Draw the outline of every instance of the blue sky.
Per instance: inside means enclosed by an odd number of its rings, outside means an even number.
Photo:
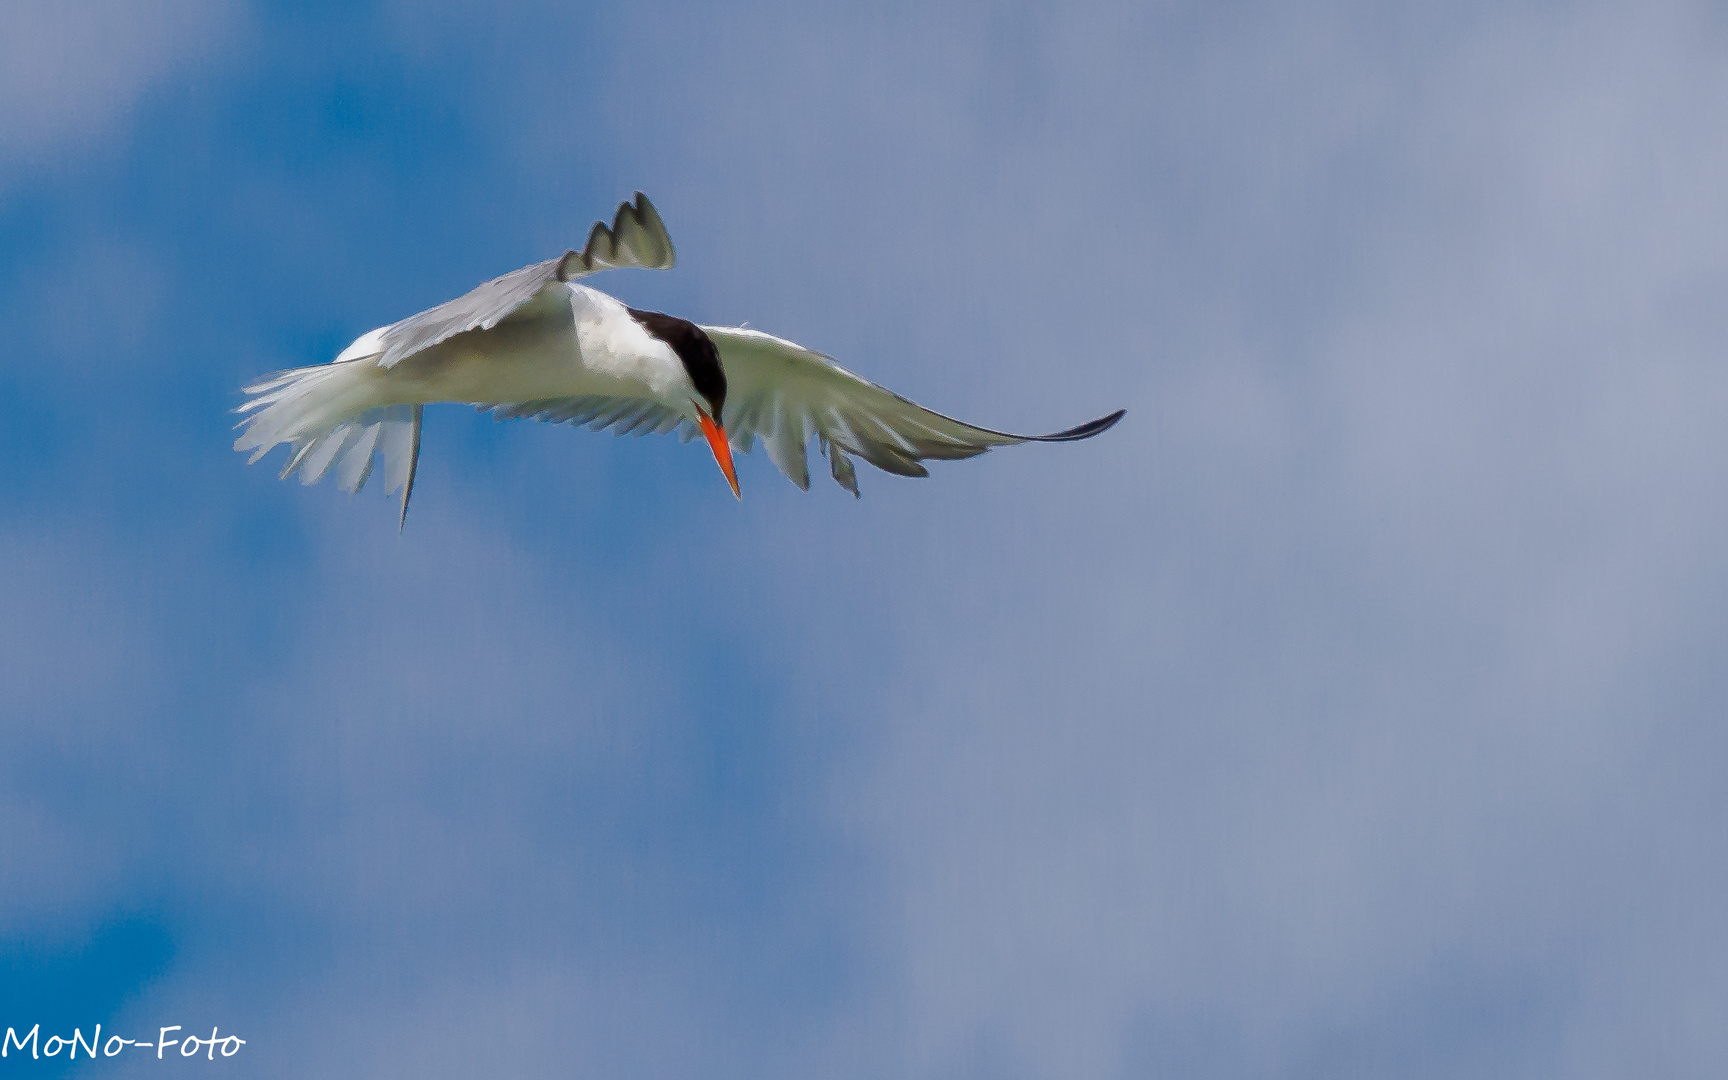
[[[15,0],[0,20],[0,611],[0,1024],[148,1032],[165,1023],[242,1034],[248,1076],[1587,1077],[1713,1075],[1728,1056],[1728,798],[1725,726],[1728,259],[1728,23],[1708,4],[909,5],[252,4]],[[356,335],[570,246],[636,188],[655,198],[679,247],[678,269],[596,279],[630,303],[790,336],[934,408],[1008,430],[1051,430],[1124,406],[1128,419],[1092,443],[1004,450],[912,482],[861,468],[859,502],[822,479],[800,494],[758,453],[742,459],[736,504],[703,449],[432,410],[407,534],[384,498],[280,483],[230,450],[237,388],[258,373],[326,360]],[[173,1066],[118,1059],[82,1071],[151,1076]]]

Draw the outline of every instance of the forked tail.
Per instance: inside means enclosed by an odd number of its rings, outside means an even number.
[[[236,451],[252,451],[248,464],[255,463],[278,444],[289,443],[291,453],[279,477],[285,479],[298,471],[302,484],[315,484],[334,468],[340,488],[356,494],[371,476],[376,454],[384,456],[386,492],[402,491],[398,531],[403,527],[414,484],[420,441],[423,405],[368,406],[369,390],[379,368],[365,359],[296,369],[273,375],[244,389],[252,397],[235,411],[243,415]]]

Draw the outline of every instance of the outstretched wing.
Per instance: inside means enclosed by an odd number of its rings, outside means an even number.
[[[1111,428],[1124,414],[1124,409],[1066,431],[1040,436],[1015,435],[974,426],[925,408],[838,366],[827,356],[753,329],[703,326],[718,349],[728,385],[723,421],[735,449],[747,453],[758,436],[777,467],[800,488],[808,490],[807,442],[814,433],[829,459],[831,473],[838,484],[858,496],[855,472],[847,455],[856,455],[883,470],[907,476],[928,476],[921,460],[969,458],[995,447],[1030,441],[1069,441],[1088,438]]]
[[[610,228],[597,220],[583,249],[514,271],[481,285],[465,295],[369,333],[338,358],[376,354],[378,366],[392,367],[403,359],[463,332],[491,328],[533,302],[550,283],[566,281],[605,269],[631,267],[666,269],[673,267],[676,255],[661,218],[644,193],[636,192],[634,202],[621,203]]]

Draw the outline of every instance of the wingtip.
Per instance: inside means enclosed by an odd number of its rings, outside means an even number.
[[[1044,436],[1038,437],[1038,441],[1075,441],[1091,438],[1108,430],[1121,420],[1126,414],[1126,409],[1120,409],[1112,413],[1067,430]]]

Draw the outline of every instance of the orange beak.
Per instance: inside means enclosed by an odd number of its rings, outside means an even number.
[[[698,421],[704,435],[722,472],[729,483],[735,496],[741,500],[741,494],[726,433],[722,425],[698,410]]]

